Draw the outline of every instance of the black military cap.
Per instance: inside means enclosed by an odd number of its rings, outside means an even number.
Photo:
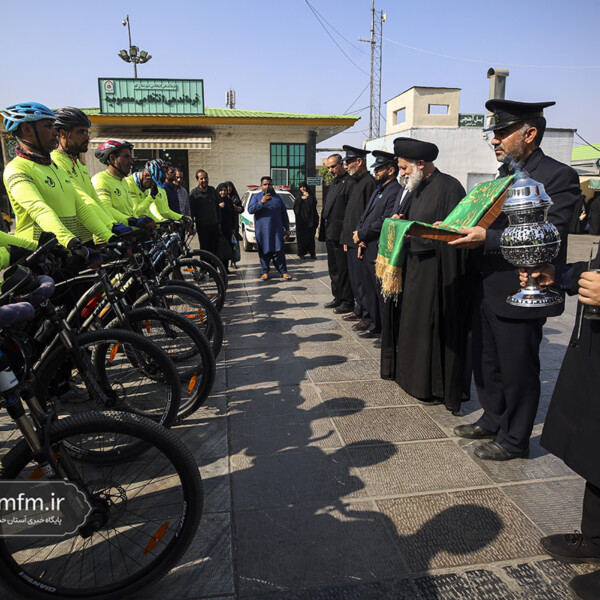
[[[435,160],[439,153],[438,147],[432,143],[406,137],[399,137],[394,140],[394,154],[396,158],[402,158],[408,160],[422,160],[427,162],[431,162]]]
[[[377,169],[384,166],[393,165],[396,163],[396,158],[393,153],[382,151],[376,150],[371,153],[376,159],[375,163],[372,164],[370,168],[373,169]]]
[[[483,131],[489,131],[504,128],[531,118],[536,118],[543,117],[543,109],[556,104],[554,101],[546,102],[529,103],[500,99],[493,99],[486,101],[485,107],[493,113],[490,122],[490,126]]]
[[[345,157],[343,158],[343,162],[350,160],[361,158],[365,159],[370,152],[370,151],[354,147],[347,145],[343,145],[342,148],[345,153]]]

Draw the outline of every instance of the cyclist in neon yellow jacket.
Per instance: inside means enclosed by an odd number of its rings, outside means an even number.
[[[4,181],[16,218],[16,234],[25,239],[37,241],[44,230],[54,233],[61,244],[77,255],[87,260],[89,253],[80,240],[91,232],[106,242],[114,235],[85,203],[78,194],[65,171],[52,162],[50,152],[56,147],[57,133],[53,126],[55,117],[52,111],[43,105],[36,103],[22,103],[5,108],[1,112],[5,128],[17,138],[17,155],[5,168]]]
[[[133,167],[133,159],[131,152],[133,145],[125,140],[117,139],[112,139],[101,144],[95,152],[95,156],[99,161],[107,166],[106,170],[96,174],[92,179],[92,183],[100,200],[108,211],[121,223],[128,224],[130,218],[136,216],[132,202],[125,179]]]
[[[79,155],[86,152],[89,144],[89,129],[91,123],[83,111],[77,108],[66,106],[53,111],[58,119],[53,124],[59,135],[58,139],[59,147],[50,154],[53,161],[67,172],[75,188],[86,204],[91,207],[98,217],[114,234],[123,234],[130,233],[132,229],[114,217],[99,199],[91,181],[87,168],[79,159]]]
[[[16,260],[22,256],[27,255],[29,251],[34,251],[37,247],[37,243],[5,232],[0,231],[0,269],[5,269]],[[22,254],[20,250],[26,250]]]
[[[162,159],[156,159],[146,163],[142,170],[127,178],[129,189],[131,194],[134,199],[134,204],[137,212],[151,217],[156,221],[163,221],[169,219],[176,220],[180,220],[184,218],[181,214],[169,209],[167,196],[164,187],[167,165]]]

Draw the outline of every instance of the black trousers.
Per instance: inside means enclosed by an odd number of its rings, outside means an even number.
[[[592,542],[600,546],[600,488],[592,484],[588,481],[586,485],[583,502],[583,507],[581,529],[582,534]]]
[[[196,228],[201,249],[206,250],[216,255],[218,254],[219,233],[219,228],[218,224],[212,225],[202,225],[196,224]]]
[[[366,307],[373,325],[368,330],[377,333],[382,332],[383,298],[381,291],[381,286],[375,275],[375,263],[365,258],[363,261],[363,281],[364,295]]]
[[[305,256],[308,252],[311,256],[315,256],[316,251],[315,248],[315,236],[316,228],[312,227],[311,228],[300,225],[297,225],[296,230],[298,254],[300,256]]]
[[[348,272],[347,257],[342,245],[340,245],[337,241],[327,240],[326,244],[328,264],[328,268],[330,276],[333,296],[338,302],[354,306],[354,300]]]
[[[346,254],[348,263],[348,272],[352,291],[356,304],[353,312],[365,320],[370,320],[365,301],[365,294],[363,282],[363,261],[358,258],[357,248],[348,247]]]
[[[540,366],[539,351],[545,319],[527,319],[519,320],[504,318],[493,313],[483,301],[475,311],[472,336],[473,344],[473,371],[478,394],[484,413],[477,422],[483,428],[497,433],[495,441],[512,453],[527,450],[539,402],[540,390]]]

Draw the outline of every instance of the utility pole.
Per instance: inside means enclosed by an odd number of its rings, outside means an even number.
[[[359,41],[370,44],[371,50],[370,89],[370,108],[369,131],[369,139],[378,138],[380,133],[381,82],[382,66],[382,28],[383,24],[386,20],[386,14],[382,11],[377,13],[375,9],[375,0],[372,0],[371,21],[371,33],[370,40],[359,39]]]

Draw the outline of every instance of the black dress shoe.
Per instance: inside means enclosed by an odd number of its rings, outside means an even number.
[[[443,401],[439,398],[435,397],[431,397],[429,398],[424,399],[414,398],[421,404],[431,406],[437,405],[441,405]]]
[[[453,431],[455,435],[460,437],[472,439],[480,439],[491,438],[495,437],[495,433],[484,429],[474,422],[473,424],[462,425],[455,427]]]
[[[324,308],[330,309],[334,309],[340,306],[341,302],[335,299],[331,301],[325,304],[324,303]]]
[[[354,307],[355,306],[343,303],[333,310],[334,314],[344,314],[349,313],[354,311]]]
[[[366,330],[366,331],[359,332],[358,334],[361,338],[370,339],[380,338],[381,334],[381,332],[377,332],[371,331]]]
[[[595,571],[591,573],[577,576],[569,582],[573,597],[579,600],[598,600],[600,597],[600,571]]]
[[[526,458],[529,454],[529,449],[518,452],[510,452],[495,441],[487,442],[475,449],[474,454],[479,458],[483,460],[504,461],[520,458]]]
[[[354,331],[359,331],[357,332],[365,331],[371,327],[372,323],[369,321],[358,321],[360,322],[354,324],[351,328]]]
[[[562,561],[572,563],[600,563],[600,546],[593,543],[586,538],[579,531],[574,533],[558,534],[545,537],[540,540],[541,545],[548,555]]]
[[[351,314],[344,315],[342,318],[342,320],[347,321],[361,321],[362,317],[353,313],[349,313]]]

